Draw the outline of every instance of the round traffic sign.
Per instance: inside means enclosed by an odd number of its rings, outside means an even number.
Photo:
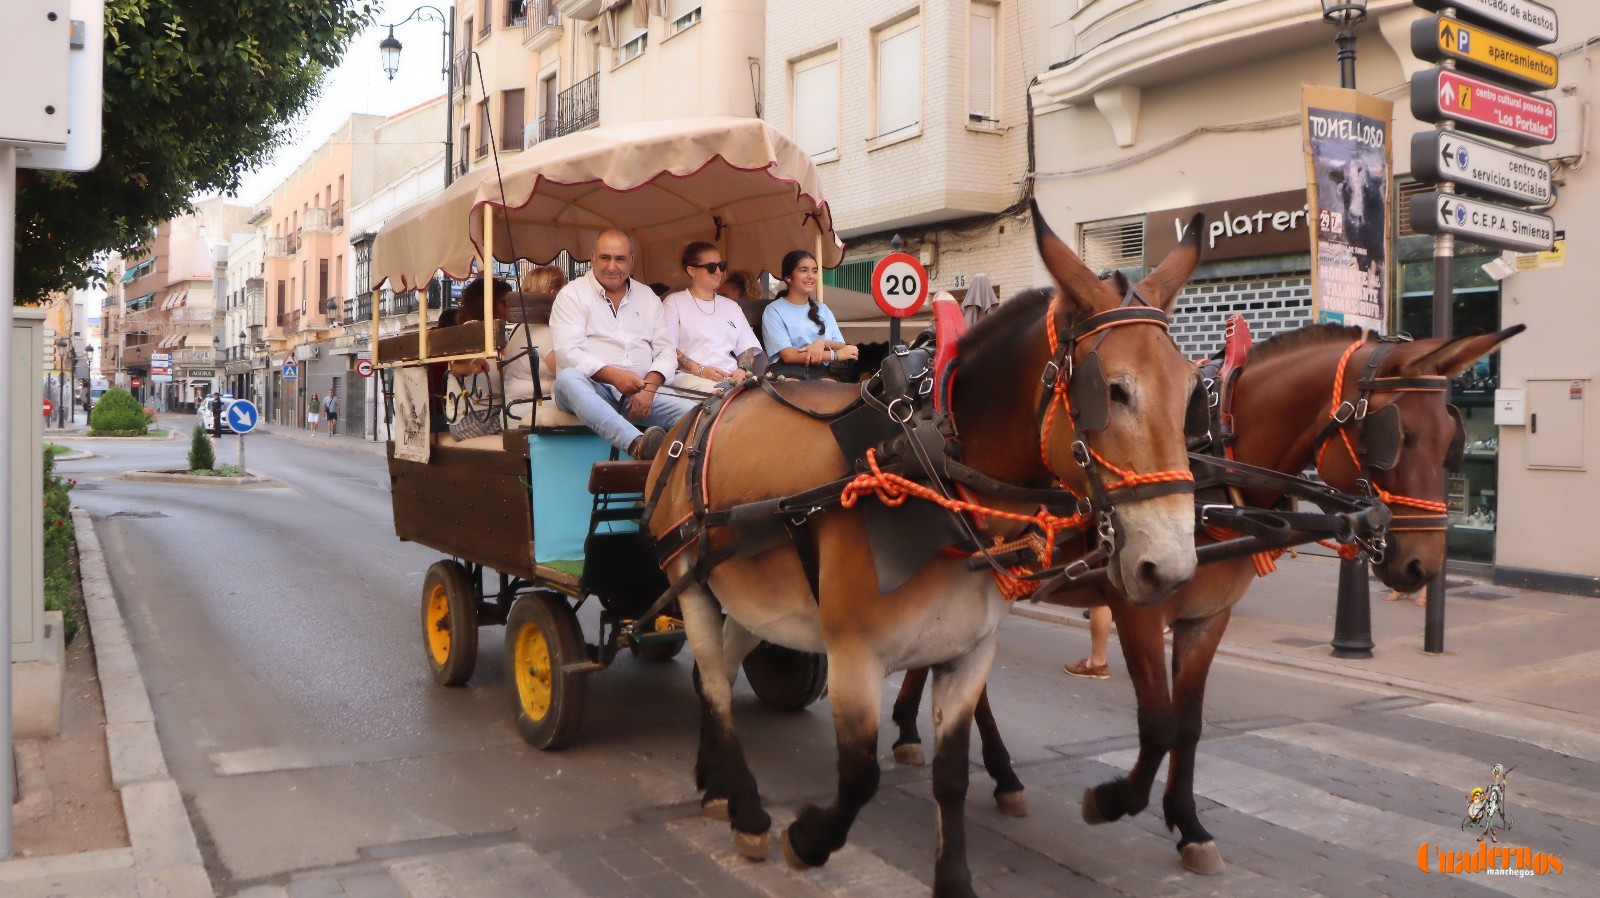
[[[52,413],[54,409],[53,402],[48,398],[44,398],[42,402],[42,415],[45,417],[49,417]]]
[[[903,318],[915,314],[921,307],[926,299],[928,291],[927,271],[916,258],[906,253],[891,253],[878,262],[872,273],[872,293],[877,306],[890,317]]]
[[[357,361],[355,368],[356,373],[360,376],[365,378],[373,376],[374,371],[374,367],[372,362],[368,359],[362,359]]]

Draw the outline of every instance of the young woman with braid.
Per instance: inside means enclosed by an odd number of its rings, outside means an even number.
[[[815,256],[803,250],[794,250],[783,257],[780,276],[788,285],[763,312],[762,325],[765,349],[774,363],[772,370],[781,375],[803,379],[814,379],[828,376],[830,362],[856,360],[860,354],[858,348],[845,342],[831,310],[813,298],[821,272]]]

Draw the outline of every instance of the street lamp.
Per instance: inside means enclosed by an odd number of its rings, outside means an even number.
[[[57,379],[57,399],[56,416],[58,429],[64,428],[66,396],[66,377],[58,372]],[[59,364],[64,353],[70,349],[70,342],[65,338],[59,338],[54,342],[57,349],[57,364]],[[69,377],[73,369],[73,362],[69,359],[67,371]]]
[[[86,386],[84,396],[84,403],[87,425],[92,409],[93,365],[94,345],[90,344],[84,347],[86,371]]]
[[[1324,21],[1339,28],[1336,43],[1338,50],[1337,58],[1340,71],[1340,84],[1342,88],[1353,89],[1356,85],[1355,69],[1356,51],[1356,26],[1366,20],[1368,0],[1321,0]]]
[[[445,187],[449,186],[453,179],[453,83],[451,64],[454,53],[454,36],[455,6],[450,6],[448,16],[435,7],[425,5],[415,8],[404,20],[384,26],[388,28],[388,34],[379,44],[381,66],[391,82],[399,68],[399,58],[403,45],[395,36],[394,29],[413,20],[439,22],[443,27],[445,46],[441,72],[446,84]]]

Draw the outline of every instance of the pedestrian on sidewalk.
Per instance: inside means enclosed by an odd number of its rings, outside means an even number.
[[[321,405],[318,393],[312,392],[309,397],[307,407],[307,415],[306,419],[312,438],[317,434],[320,416]]]
[[[339,415],[339,398],[334,391],[330,390],[323,399],[323,410],[327,419],[328,427],[328,436],[337,436],[337,423]]]
[[[1109,679],[1109,667],[1106,655],[1107,646],[1112,623],[1112,616],[1108,606],[1097,606],[1086,611],[1090,621],[1091,641],[1090,657],[1064,665],[1064,672],[1071,676],[1095,679]]]

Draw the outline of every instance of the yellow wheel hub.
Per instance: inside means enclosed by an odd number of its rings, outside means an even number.
[[[535,721],[542,720],[551,707],[552,681],[552,667],[549,646],[542,631],[536,626],[525,624],[518,633],[515,645],[513,662],[515,666],[516,683],[521,710],[528,719]]]
[[[426,635],[430,656],[435,666],[441,667],[447,663],[450,655],[451,645],[449,604],[447,592],[442,584],[436,584],[428,595]]]

